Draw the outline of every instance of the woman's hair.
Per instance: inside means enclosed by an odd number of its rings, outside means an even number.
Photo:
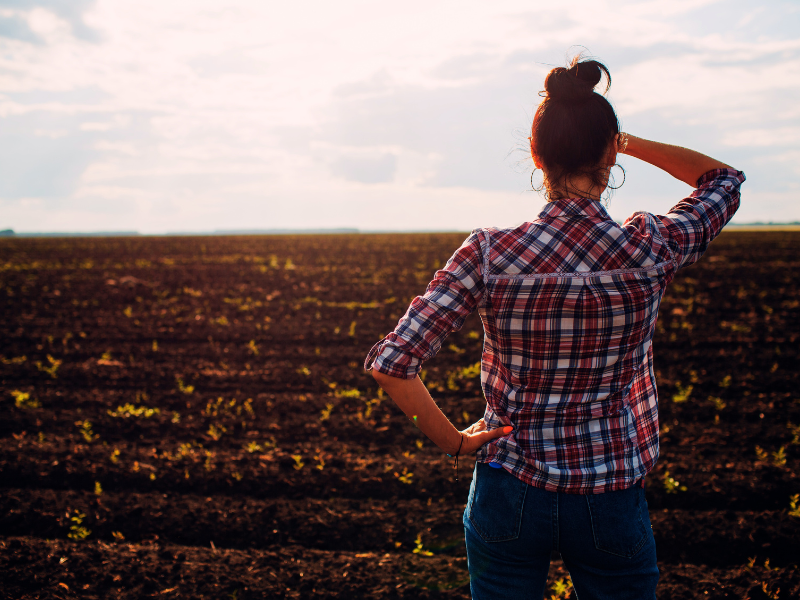
[[[595,185],[602,187],[607,180],[608,175],[601,163],[606,154],[609,145],[620,131],[618,119],[611,105],[603,95],[596,93],[594,89],[605,72],[607,83],[603,93],[608,92],[611,82],[610,74],[606,66],[596,60],[582,60],[580,54],[571,61],[569,68],[557,67],[551,70],[545,80],[544,100],[537,109],[531,129],[531,151],[546,171],[552,184],[565,184],[572,175],[589,175]]]

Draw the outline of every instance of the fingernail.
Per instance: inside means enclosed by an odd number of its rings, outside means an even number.
[[[507,434],[513,431],[513,426],[505,426],[503,429],[504,434]]]

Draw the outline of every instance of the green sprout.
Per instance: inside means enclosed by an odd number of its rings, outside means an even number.
[[[220,424],[212,423],[208,429],[207,433],[210,437],[216,441],[220,439],[227,430],[225,427]]]
[[[176,380],[178,387],[179,391],[184,394],[189,395],[193,393],[195,389],[193,385],[185,385],[182,379],[176,376]]]
[[[26,410],[40,408],[40,403],[35,399],[31,399],[30,393],[19,391],[21,390],[14,390],[10,392],[15,400],[15,407]]]
[[[795,494],[790,497],[790,505],[789,516],[800,518],[800,494]]]
[[[677,389],[677,393],[673,395],[672,400],[677,403],[681,403],[688,400],[693,390],[693,385],[689,385],[684,387],[679,381],[676,385]]]
[[[293,466],[294,469],[299,471],[303,468],[305,464],[302,460],[302,456],[298,454],[296,455],[291,455],[291,458],[296,462]]]
[[[786,465],[787,459],[784,446],[782,446],[776,451],[771,453],[772,461],[772,465],[780,467]]]
[[[82,525],[83,521],[86,517],[86,515],[76,510],[74,515],[70,516],[68,511],[66,515],[72,523],[70,527],[70,532],[66,535],[71,539],[80,541],[88,537],[92,532]]]
[[[332,403],[327,403],[326,408],[321,411],[321,414],[319,420],[322,422],[329,419],[334,406]]]
[[[262,446],[258,443],[254,441],[250,441],[244,448],[247,452],[251,453],[260,452],[263,450]]]
[[[97,439],[99,436],[95,435],[92,430],[92,426],[91,421],[85,420],[83,421],[77,421],[75,424],[81,428],[81,434],[87,442],[91,442]]]
[[[411,485],[412,483],[413,472],[409,472],[407,468],[404,467],[402,473],[394,472],[394,476],[402,483]]]
[[[572,587],[571,581],[563,577],[554,581],[552,588],[553,593],[550,597],[550,600],[559,600],[568,598]]]
[[[687,487],[683,485],[680,485],[680,482],[674,478],[670,476],[669,471],[665,470],[663,478],[664,482],[665,491],[668,493],[676,493],[679,491],[687,491]]]
[[[39,371],[49,374],[51,378],[57,378],[56,372],[59,367],[62,363],[62,361],[54,358],[48,354],[47,358],[50,365],[45,367],[40,361],[36,361],[36,365]]]
[[[116,410],[107,410],[107,414],[112,417],[119,418],[141,417],[145,418],[149,418],[160,413],[159,408],[151,408],[144,406],[136,406],[130,403],[123,404],[125,405],[118,406]]]
[[[420,531],[417,536],[415,540],[415,547],[412,552],[419,555],[424,556],[429,556],[427,557],[433,556],[433,552],[424,549],[422,541],[422,535]]]

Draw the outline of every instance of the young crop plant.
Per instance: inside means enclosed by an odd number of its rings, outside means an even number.
[[[359,421],[363,422],[364,419],[369,419],[375,406],[379,405],[381,401],[378,399],[363,399],[365,406],[364,412],[359,411],[357,414],[357,417]]]
[[[67,518],[71,521],[70,530],[68,534],[67,533],[68,538],[79,541],[87,538],[92,532],[82,525],[85,518],[87,518],[85,514],[75,510],[75,514],[71,516],[69,510],[66,514]]]
[[[467,379],[476,378],[480,377],[481,371],[481,360],[471,365],[457,370],[457,377],[460,379]]]
[[[688,385],[684,387],[679,381],[676,384],[677,389],[677,393],[674,394],[672,398],[673,402],[678,403],[682,403],[688,400],[693,390],[694,385]]]
[[[158,350],[158,344],[157,340],[153,339],[151,347],[153,352],[157,352]]]
[[[256,356],[260,355],[259,354],[259,350],[255,340],[251,340],[248,344],[248,348],[251,353]]]
[[[123,404],[125,405],[118,406],[116,410],[107,410],[107,414],[112,417],[119,418],[125,418],[136,417],[149,418],[160,413],[160,408],[151,408],[144,406],[136,406],[130,403]]]
[[[251,419],[255,419],[255,415],[254,410],[252,406],[252,400],[253,399],[249,398],[244,402],[243,407],[244,409]],[[237,410],[237,416],[239,413],[237,408]]]
[[[453,391],[457,391],[460,389],[458,384],[456,382],[457,372],[449,372],[447,376],[446,386],[448,390]]]
[[[755,447],[755,451],[758,461],[763,462],[768,462],[769,458],[769,454],[760,446],[756,445]]]
[[[50,366],[44,366],[40,361],[36,361],[35,363],[39,371],[45,372],[52,378],[58,378],[56,373],[59,367],[62,363],[62,361],[54,358],[48,354],[47,357]]]
[[[422,533],[420,532],[417,536],[415,540],[415,547],[412,552],[420,555],[429,557],[434,555],[432,551],[425,550],[422,541]]]
[[[356,327],[357,323],[354,319],[349,326],[348,335],[350,337],[355,337],[356,333]]]
[[[409,472],[407,468],[404,466],[402,473],[394,472],[394,476],[402,483],[411,485],[412,483],[413,472]]]
[[[262,446],[258,443],[254,441],[250,441],[249,443],[244,446],[244,449],[251,454],[256,452],[260,452],[263,450]]]
[[[296,462],[293,466],[294,469],[299,471],[303,468],[305,464],[302,460],[302,456],[299,454],[295,455],[291,455],[291,458]]]
[[[191,395],[195,390],[194,386],[190,385],[185,385],[182,378],[176,376],[176,382],[178,386],[179,391],[184,394]]]
[[[346,390],[336,390],[335,395],[338,398],[358,398],[362,395],[358,389],[348,389]]]
[[[796,518],[800,518],[800,494],[795,494],[790,497],[790,504],[789,515]]]
[[[334,406],[332,403],[327,403],[326,408],[321,411],[321,414],[319,419],[321,423],[322,422],[329,419]]]
[[[562,577],[554,581],[552,588],[553,593],[550,597],[550,600],[566,600],[570,595],[572,588],[571,580]]]
[[[675,494],[679,491],[687,491],[687,486],[681,485],[679,481],[670,476],[669,471],[665,470],[663,477],[664,486],[667,493]]]
[[[94,492],[95,495],[100,496],[104,493],[103,492],[101,485],[99,481],[95,481]]]
[[[782,446],[776,451],[771,453],[772,463],[774,466],[781,467],[786,465],[787,459],[784,446]]]
[[[171,423],[176,424],[180,423],[180,413],[175,411],[173,411],[171,419]]]
[[[111,454],[110,459],[113,464],[117,464],[119,460],[120,452],[119,448],[115,448]]]
[[[26,362],[27,358],[26,356],[15,357],[8,359],[0,355],[0,363],[7,365],[17,365]]]
[[[800,445],[800,425],[793,425],[791,422],[787,423],[787,427],[792,435],[792,440],[788,443],[791,445]]]
[[[321,453],[318,454],[313,457],[317,461],[317,465],[315,465],[315,468],[321,471],[324,469],[326,462],[325,464],[324,458],[323,458]]]
[[[207,433],[213,440],[218,441],[223,435],[228,430],[223,426],[219,424],[212,423],[208,429]]]
[[[29,393],[18,390],[14,390],[9,393],[15,398],[15,407],[25,410],[40,408],[40,404],[38,400],[31,398]]]
[[[113,531],[112,534],[113,538],[117,541],[121,542],[125,540],[125,538],[123,534],[119,531]]]
[[[713,396],[709,396],[708,400],[714,407],[716,411],[722,411],[726,406],[726,404],[721,398]]]
[[[722,389],[728,388],[731,384],[731,379],[732,381],[731,375],[728,375],[723,378],[719,384],[719,387],[724,388]]]
[[[86,441],[90,443],[100,437],[93,433],[91,421],[85,420],[83,421],[76,421],[76,425],[80,427],[81,431],[81,434]]]
[[[233,478],[238,482],[242,480],[243,479],[243,475],[238,471],[234,471],[231,473]]]
[[[204,469],[209,472],[215,469],[216,465],[215,465],[214,461],[216,454],[214,451],[204,450],[206,458],[204,464]]]

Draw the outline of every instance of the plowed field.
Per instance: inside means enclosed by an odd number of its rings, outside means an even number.
[[[368,349],[389,330],[465,236],[461,234],[38,239],[0,239],[0,598],[469,598],[462,520],[473,464],[463,459],[456,484],[451,461],[416,430],[361,368]],[[660,599],[739,598],[783,600],[800,597],[800,380],[800,232],[724,232],[701,261],[679,273],[663,302],[654,348],[660,400],[661,458],[646,483],[661,568]],[[474,316],[425,367],[424,379],[447,415],[463,427],[481,417],[483,405],[474,366],[480,357],[483,330]],[[558,557],[554,555],[548,597],[574,597]]]

